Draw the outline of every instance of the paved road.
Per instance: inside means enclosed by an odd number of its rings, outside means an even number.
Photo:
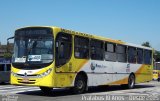
[[[126,89],[119,87],[121,86],[102,87],[96,87],[90,88],[88,92],[84,94],[74,95],[68,90],[64,89],[54,89],[51,95],[46,95],[42,92],[40,90],[38,87],[33,87],[19,86],[15,86],[7,84],[1,84],[0,87],[0,101],[1,101],[2,98],[2,101],[40,101],[92,101],[106,101],[104,100],[111,101],[123,101],[127,100],[134,101],[140,100],[138,101],[146,101],[146,100],[150,101],[157,100],[155,101],[160,101],[160,82],[152,81],[153,82],[145,83],[144,83],[136,85],[135,89]]]

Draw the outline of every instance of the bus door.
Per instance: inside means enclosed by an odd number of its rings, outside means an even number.
[[[60,34],[59,32],[56,38],[56,52],[55,56],[56,54],[55,58],[56,56],[55,60],[56,72],[69,72],[70,70],[70,63],[71,65],[70,61],[72,54],[72,35],[65,33],[60,32]]]
[[[69,73],[71,70],[72,66],[69,64],[73,64],[69,61],[71,60],[72,52],[72,36],[70,34],[62,33],[61,32],[59,33],[58,34],[56,38],[55,53],[55,66],[56,78],[56,82],[55,80],[56,84],[55,85],[59,86],[59,85],[63,87],[70,86],[72,82],[72,79],[74,79],[70,77],[71,75],[71,73]]]

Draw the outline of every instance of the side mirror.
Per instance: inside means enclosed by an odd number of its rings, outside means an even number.
[[[7,42],[8,44],[10,39],[14,39],[14,37],[11,37],[7,38]]]
[[[14,37],[10,37],[8,38],[7,39],[7,53],[9,51],[8,46],[9,44],[9,40],[14,39]],[[10,53],[13,54],[13,53],[14,52]]]

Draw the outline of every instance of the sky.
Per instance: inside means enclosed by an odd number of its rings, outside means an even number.
[[[156,50],[160,50],[160,0],[0,0],[0,40],[1,44],[6,44],[6,39],[14,35],[14,31],[18,28],[28,26],[55,26],[82,32],[90,33],[96,35],[114,39],[121,40],[127,42],[141,45],[144,42],[149,41],[152,47],[156,49]]]

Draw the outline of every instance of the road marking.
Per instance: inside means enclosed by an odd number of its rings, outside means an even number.
[[[36,91],[41,89],[37,88],[35,89],[26,90],[24,91],[25,90],[19,91],[15,91],[9,93],[11,94],[22,93],[23,92]]]
[[[0,86],[0,95],[3,94],[11,94],[21,92],[32,91],[37,90],[41,90],[37,87],[24,86],[20,86],[8,85],[3,85],[5,86]]]
[[[30,86],[21,86],[7,85],[3,85],[5,86],[0,86],[0,95],[7,94],[14,94],[22,92],[34,91],[41,90],[39,89],[41,88],[37,87],[32,86],[34,87]],[[53,88],[56,89],[61,89],[59,88]]]
[[[14,88],[12,89],[22,88],[25,86],[15,86],[9,85],[11,86],[5,86],[1,87],[0,85],[0,90]]]

